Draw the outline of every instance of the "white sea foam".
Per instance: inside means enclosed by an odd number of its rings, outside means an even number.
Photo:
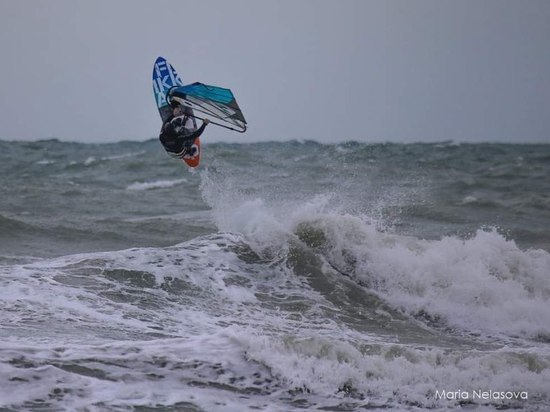
[[[466,391],[485,390],[500,391],[513,389],[517,392],[526,391],[533,398],[548,398],[550,377],[550,354],[546,351],[543,355],[527,351],[513,351],[503,350],[487,351],[449,350],[434,348],[416,348],[404,345],[386,344],[373,344],[332,340],[305,334],[298,336],[269,339],[249,334],[240,334],[248,345],[247,350],[248,358],[267,365],[275,376],[279,376],[296,387],[306,387],[314,393],[331,393],[344,398],[342,387],[348,384],[348,392],[367,393],[374,404],[391,405],[412,403],[425,408],[432,408],[458,406],[458,400],[442,400],[435,397],[437,390],[461,390]],[[531,362],[538,364],[536,370],[532,367]]]
[[[37,161],[36,164],[40,165],[44,165],[55,164],[56,162],[55,160],[45,159],[43,160]]]
[[[241,411],[244,405],[257,406],[264,402],[261,398],[257,401],[252,397],[247,401],[235,392],[221,391],[209,388],[209,382],[230,386],[233,378],[240,378],[236,387],[251,385],[258,368],[242,362],[242,349],[225,334],[206,334],[187,338],[141,342],[125,342],[103,345],[72,345],[69,349],[43,345],[23,348],[4,343],[0,347],[0,405],[19,405],[35,399],[42,399],[54,404],[54,410],[83,410],[99,403],[118,408],[160,405],[172,405],[183,402],[198,406],[210,411]],[[25,368],[19,368],[9,365],[12,359],[27,359],[34,363]],[[75,371],[87,369],[88,373],[75,373],[74,365],[79,365]],[[231,367],[240,362],[241,368],[235,372]],[[52,361],[61,367],[50,365]],[[51,393],[59,393],[57,399]],[[99,376],[88,376],[94,372]]]
[[[469,196],[464,197],[462,201],[462,204],[466,204],[473,203],[478,201],[478,199],[474,196],[469,195]]]
[[[188,183],[187,179],[175,179],[173,180],[161,180],[149,182],[136,182],[128,186],[126,190],[136,191],[153,190],[153,189],[174,187],[183,183]]]
[[[136,157],[142,155],[146,153],[145,151],[137,151],[139,152],[135,152],[123,153],[119,155],[114,155],[102,157],[101,160],[119,160],[128,158],[132,157]]]
[[[92,156],[90,156],[84,161],[84,165],[87,166],[89,166],[96,162],[96,158]]]

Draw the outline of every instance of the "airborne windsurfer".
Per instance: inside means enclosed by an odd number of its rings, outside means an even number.
[[[170,105],[172,108],[172,114],[162,126],[159,139],[166,151],[171,155],[182,159],[187,156],[195,156],[197,148],[193,144],[196,138],[200,136],[204,131],[206,126],[210,121],[204,118],[202,126],[197,129],[193,121],[186,113],[185,109],[176,101],[172,101]]]
[[[247,130],[247,124],[231,90],[198,82],[184,85],[174,68],[162,57],[158,57],[153,67],[152,82],[156,105],[162,120],[162,127],[159,135],[159,139],[167,153],[172,156],[183,160],[186,165],[192,168],[198,167],[201,159],[201,135],[204,131],[207,124],[212,124],[242,133]],[[202,125],[198,128],[196,119],[204,119]]]

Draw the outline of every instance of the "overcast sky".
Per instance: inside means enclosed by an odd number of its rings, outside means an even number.
[[[244,135],[210,125],[202,141],[238,141],[314,139],[322,142],[352,140],[369,142],[390,141],[459,141],[550,142],[550,0],[278,0],[173,0],[0,0],[0,140],[33,140],[47,138],[91,142],[149,139],[158,135],[160,124],[151,86],[152,64],[160,54],[173,64],[186,84],[196,81],[232,88],[250,126]]]

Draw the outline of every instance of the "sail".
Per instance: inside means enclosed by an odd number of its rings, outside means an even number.
[[[168,93],[169,100],[174,100],[194,111],[194,117],[201,119],[208,118],[211,123],[233,130],[240,132],[245,132],[247,127],[243,114],[239,107],[231,90],[219,87],[204,84],[198,82],[183,86],[177,86],[170,89]]]

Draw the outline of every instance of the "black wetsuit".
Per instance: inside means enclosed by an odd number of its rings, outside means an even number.
[[[159,138],[164,148],[169,154],[182,159],[187,154],[193,154],[191,151],[194,140],[202,134],[206,126],[204,122],[198,130],[191,131],[184,127],[186,118],[182,116],[180,117],[172,118],[164,123]]]

